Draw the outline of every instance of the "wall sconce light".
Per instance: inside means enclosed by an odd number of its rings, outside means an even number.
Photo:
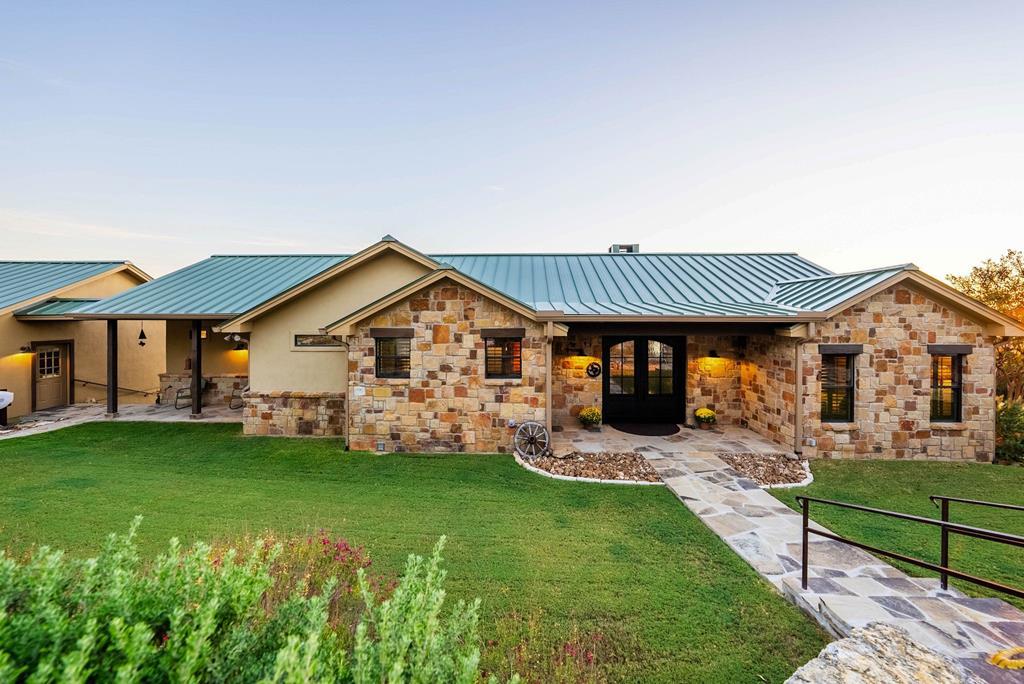
[[[26,345],[22,345],[19,349],[20,353],[31,353],[32,349],[31,345],[27,344]]]
[[[240,341],[234,346],[233,351],[247,351],[247,346],[242,342]]]
[[[714,349],[710,349],[708,355],[709,358],[720,358],[718,352]]]

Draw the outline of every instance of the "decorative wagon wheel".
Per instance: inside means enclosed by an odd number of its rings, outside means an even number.
[[[531,461],[548,453],[550,445],[550,436],[545,425],[532,421],[528,421],[521,424],[516,430],[513,437],[513,444],[516,451],[522,458]]]

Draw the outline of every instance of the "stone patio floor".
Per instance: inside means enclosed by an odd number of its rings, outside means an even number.
[[[996,598],[969,598],[957,590],[941,591],[938,579],[912,577],[867,553],[839,542],[811,537],[808,591],[800,586],[801,516],[714,456],[723,452],[786,452],[784,448],[749,431],[734,427],[717,428],[713,431],[698,431],[682,428],[679,434],[667,437],[630,436],[607,426],[599,433],[575,430],[554,434],[553,448],[581,451],[638,451],[651,462],[672,492],[764,578],[836,636],[845,637],[855,629],[876,621],[906,629],[916,642],[960,661],[972,673],[989,682],[1023,682],[1024,675],[989,665],[984,659],[998,650],[1024,644],[1024,612]]]
[[[6,428],[0,428],[0,440],[27,436],[60,429],[88,422],[109,420],[120,421],[183,422],[193,421],[188,408],[177,410],[172,406],[164,404],[124,404],[119,407],[118,418],[110,419],[105,418],[106,404],[94,403],[80,403],[56,408],[38,411],[22,417],[13,425]],[[242,409],[232,409],[225,405],[203,407],[201,422],[242,422]]]

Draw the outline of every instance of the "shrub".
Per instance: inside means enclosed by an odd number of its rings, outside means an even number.
[[[300,542],[255,540],[215,549],[200,543],[184,551],[175,539],[152,563],[142,564],[134,540],[139,521],[137,517],[126,536],[111,535],[96,558],[73,561],[60,552],[42,546],[21,563],[0,553],[0,681],[132,682],[209,681],[317,682],[473,681],[479,657],[476,628],[478,603],[457,606],[450,616],[442,616],[444,572],[440,568],[443,537],[429,561],[410,555],[406,572],[391,596],[378,603],[379,586],[367,577],[368,560],[362,550],[323,535]],[[354,600],[367,604],[352,638],[345,619]]]
[[[578,419],[583,426],[592,426],[599,425],[602,420],[602,415],[600,409],[596,407],[585,407],[578,413]]]
[[[997,428],[996,455],[998,459],[1024,464],[1024,405],[1020,402],[1000,402],[997,408]]]

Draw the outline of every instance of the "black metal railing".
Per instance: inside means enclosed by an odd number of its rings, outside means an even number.
[[[936,505],[940,507],[941,520],[949,523],[949,503],[953,502],[966,504],[1007,510],[1024,511],[1024,506],[962,498],[933,495],[928,498]],[[940,554],[940,565],[949,566],[949,528],[943,527],[941,531]],[[941,589],[948,589],[948,572],[940,572]],[[980,537],[975,534],[967,534],[973,537],[987,539],[989,537]]]
[[[966,581],[1020,598],[1024,598],[1024,589],[1008,586],[992,580],[976,576],[948,567],[948,534],[954,533],[1004,544],[1024,549],[1024,537],[1016,535],[941,520],[813,497],[797,496],[796,500],[801,504],[802,519],[801,586],[805,591],[808,586],[809,550],[809,535],[813,534],[856,547],[866,551],[933,571],[946,578],[943,588],[948,588],[948,577]],[[942,535],[943,556],[940,565],[896,552],[883,549],[837,535],[823,529],[814,529],[810,527],[809,507],[811,502],[857,511],[881,515],[897,519],[939,527]],[[1022,508],[1006,504],[996,504],[948,498],[946,515],[948,519],[948,501],[958,501],[1011,509]],[[941,500],[946,497],[934,497],[934,500]]]

